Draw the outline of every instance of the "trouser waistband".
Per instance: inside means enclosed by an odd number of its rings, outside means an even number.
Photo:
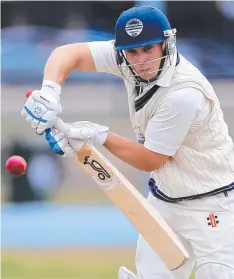
[[[152,178],[150,178],[149,183],[148,183],[150,191],[151,191],[152,195],[161,200],[172,203],[181,201],[186,200],[191,200],[206,197],[215,195],[220,193],[224,193],[225,196],[228,196],[228,192],[234,190],[234,182],[228,185],[205,193],[194,195],[181,197],[173,198],[166,195],[158,189],[154,179]]]

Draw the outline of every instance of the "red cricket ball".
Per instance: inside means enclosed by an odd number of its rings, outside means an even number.
[[[5,167],[8,173],[15,176],[19,176],[23,175],[26,171],[27,167],[27,163],[24,158],[20,157],[22,156],[14,155],[7,159]]]

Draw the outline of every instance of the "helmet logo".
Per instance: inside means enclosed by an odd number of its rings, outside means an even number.
[[[128,35],[132,37],[136,37],[137,36],[141,33],[143,29],[143,25],[142,21],[136,18],[134,18],[130,20],[126,23],[125,29]]]

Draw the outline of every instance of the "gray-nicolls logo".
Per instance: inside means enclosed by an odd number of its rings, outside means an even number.
[[[218,216],[219,215],[215,214],[211,213],[213,214],[209,214],[208,218],[207,216],[208,225],[214,228],[215,226],[216,228],[219,223]]]
[[[50,103],[50,101],[45,98],[44,97],[40,95],[40,98],[48,103]]]

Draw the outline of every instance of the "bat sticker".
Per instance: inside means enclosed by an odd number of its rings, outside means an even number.
[[[94,170],[98,172],[98,176],[100,180],[104,181],[107,178],[111,178],[110,174],[108,173],[100,163],[95,160],[91,159],[93,160],[90,162],[89,161],[90,156],[86,156],[84,160],[84,165],[89,164]]]
[[[111,172],[107,171],[97,160],[90,158],[90,156],[85,156],[83,164],[86,165],[90,165],[91,167],[97,174],[93,175],[92,178],[100,187],[103,190],[111,190],[116,188],[120,186],[121,184],[119,177],[115,174],[117,173],[112,173],[113,171],[116,172],[118,171],[111,167]]]

